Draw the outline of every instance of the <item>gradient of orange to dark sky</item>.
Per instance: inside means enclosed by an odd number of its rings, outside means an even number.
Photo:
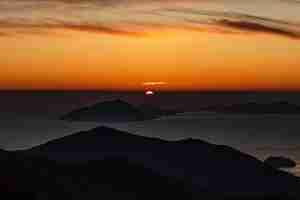
[[[226,0],[198,1],[194,0],[186,1],[146,0],[142,1],[128,0],[117,1],[89,0],[66,1],[60,0],[49,1],[33,0],[3,0],[0,4],[0,89],[12,89],[93,90],[141,90],[148,88],[167,90],[300,90],[300,12],[300,3],[295,0],[262,0],[246,1]],[[142,84],[145,82],[162,82],[156,85]]]

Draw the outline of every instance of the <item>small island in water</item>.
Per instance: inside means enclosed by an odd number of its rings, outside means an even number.
[[[143,104],[139,106],[135,106],[124,101],[119,99],[115,100],[107,101],[97,103],[90,106],[80,108],[63,115],[60,119],[64,120],[73,121],[85,121],[108,122],[124,122],[139,121],[150,120],[165,116],[175,115],[181,111],[174,110],[162,109],[153,105],[149,104]]]

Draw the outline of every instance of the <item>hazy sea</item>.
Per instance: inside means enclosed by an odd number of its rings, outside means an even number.
[[[300,176],[300,115],[253,115],[231,114],[221,114],[201,111],[201,108],[208,105],[238,103],[250,101],[265,102],[284,100],[297,104],[300,103],[300,93],[224,93],[158,93],[154,96],[150,97],[145,97],[143,93],[75,92],[0,92],[0,147],[11,150],[28,148],[38,144],[83,130],[87,130],[100,125],[106,125],[131,132],[135,134],[153,137],[157,137],[169,140],[175,140],[189,137],[201,139],[212,143],[229,145],[242,151],[263,159],[271,155],[276,156],[286,156],[296,160],[299,165],[290,171]],[[106,124],[91,122],[67,122],[58,120],[59,116],[73,109],[105,100],[116,99],[117,97],[135,104],[151,103],[163,107],[180,109],[186,112],[175,116],[161,118],[156,120],[126,123],[116,123]]]

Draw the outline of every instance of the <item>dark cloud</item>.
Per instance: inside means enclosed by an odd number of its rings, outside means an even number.
[[[146,33],[141,31],[136,31],[126,30],[119,28],[106,25],[107,26],[97,23],[99,24],[79,23],[75,23],[60,21],[53,21],[46,23],[47,22],[37,24],[33,23],[29,23],[25,24],[26,23],[21,23],[21,19],[18,20],[13,22],[3,21],[0,20],[0,27],[8,29],[6,28],[14,29],[16,34],[18,33],[22,33],[22,34],[26,32],[26,30],[30,33],[39,33],[44,34],[48,32],[46,31],[50,31],[56,29],[67,29],[77,31],[81,31],[94,33],[105,34],[114,35],[118,35],[134,37],[141,37],[146,35]],[[9,35],[4,32],[0,32],[0,36],[5,36]]]
[[[192,19],[185,19],[185,21],[195,23],[195,24],[206,25],[204,24],[213,25],[219,27],[218,32],[221,33],[236,33],[237,31],[254,32],[274,34],[291,38],[296,39],[300,39],[300,32],[295,30],[300,28],[300,24],[292,22],[281,20],[264,17],[256,16],[242,13],[234,12],[224,12],[204,10],[200,10],[181,8],[183,9],[167,9],[168,12],[183,13],[188,14],[192,14],[196,16],[205,16],[209,18],[206,22],[204,21]],[[220,29],[223,27],[226,28],[225,30]],[[227,29],[233,29],[235,29],[231,31]]]
[[[54,26],[52,27],[57,28],[61,28],[79,31],[91,32],[96,33],[106,34],[115,35],[120,35],[138,37],[145,36],[146,34],[145,32],[139,31],[132,31],[115,28],[101,25],[87,24],[74,24],[66,23],[62,23]]]
[[[164,9],[163,11],[179,13],[192,14],[193,14],[197,16],[206,16],[210,18],[233,19],[241,20],[246,21],[260,21],[270,23],[285,25],[296,26],[300,26],[300,24],[298,23],[294,23],[287,21],[275,19],[253,15],[237,12],[227,12],[208,10],[203,10],[187,8],[182,8],[178,9]]]
[[[268,26],[263,24],[255,23],[257,22],[241,21],[233,21],[225,19],[223,20],[221,20],[217,21],[218,24],[231,28],[237,29],[245,31],[256,32],[267,33],[274,34],[291,38],[296,39],[300,39],[300,34],[295,32],[291,31],[281,28]]]
[[[10,35],[4,32],[0,32],[0,37],[7,36],[8,36]]]

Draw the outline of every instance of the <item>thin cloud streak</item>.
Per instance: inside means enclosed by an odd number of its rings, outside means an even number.
[[[86,32],[102,34],[115,35],[125,35],[131,37],[142,37],[147,35],[147,33],[140,31],[123,30],[123,29],[115,27],[102,25],[100,24],[79,24],[67,22],[60,22],[56,21],[55,23],[31,24],[13,23],[9,23],[4,21],[0,21],[0,26],[1,28],[10,29],[15,29],[15,34],[22,33],[42,33],[40,34],[47,33],[47,31],[49,31],[57,29],[69,29],[67,30]],[[13,34],[8,34],[4,32],[0,32],[0,36],[4,36],[11,35]]]
[[[222,30],[216,32],[223,33],[231,33],[233,34],[241,31],[250,32],[264,33],[273,34],[290,38],[295,39],[300,39],[300,24],[281,20],[273,19],[245,14],[241,13],[231,12],[232,13],[225,12],[209,11],[205,10],[183,9],[169,9],[166,11],[173,12],[181,12],[187,14],[193,14],[196,16],[206,16],[210,17],[210,21],[204,22],[200,20],[188,18],[184,20],[188,22],[201,25],[205,24],[218,27],[220,27],[215,30]],[[224,31],[220,28],[227,28]],[[231,31],[227,29],[229,28]]]
[[[205,0],[201,1],[182,1],[178,0],[171,3],[167,0],[145,0],[141,1],[131,0],[50,0],[13,0],[7,1],[4,1],[0,3],[0,37],[8,35],[29,33],[36,32],[39,30],[43,33],[48,30],[59,29],[64,29],[94,33],[135,37],[142,37],[147,36],[153,31],[159,31],[164,28],[172,28],[203,32],[208,32],[224,34],[240,34],[244,32],[273,34],[274,35],[295,39],[300,39],[300,24],[294,22],[261,16],[252,15],[251,13],[244,13],[233,11],[205,10],[200,6],[201,2],[209,2]],[[177,2],[179,2],[183,5],[194,5],[194,7],[178,7]]]
[[[298,33],[283,29],[283,28],[272,27],[265,25],[257,23],[244,21],[235,21],[225,20],[221,20],[217,22],[217,23],[223,26],[240,30],[254,32],[258,32],[274,34],[278,35],[295,39],[300,39],[300,33]]]
[[[11,36],[5,32],[0,32],[0,37],[5,37],[3,36],[7,37],[5,36]]]
[[[168,82],[160,81],[153,81],[151,82],[143,82],[142,85],[147,86],[155,86],[166,85],[167,83]]]

